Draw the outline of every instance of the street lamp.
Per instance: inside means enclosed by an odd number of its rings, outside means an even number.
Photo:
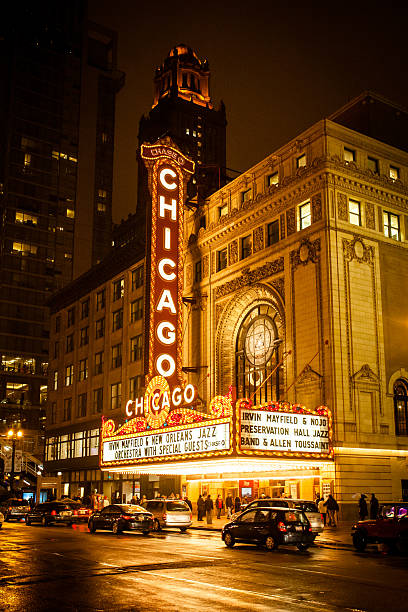
[[[8,438],[12,441],[12,458],[10,478],[10,488],[11,492],[14,492],[14,478],[15,458],[16,440],[22,438],[23,434],[21,430],[18,430],[16,433],[14,430],[10,429],[7,434]]]

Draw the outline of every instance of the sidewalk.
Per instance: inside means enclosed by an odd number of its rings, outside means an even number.
[[[352,521],[342,521],[336,528],[326,527],[324,531],[316,538],[315,545],[333,548],[350,549],[354,549],[352,544],[351,533]],[[229,522],[225,516],[218,519],[213,517],[212,525],[207,525],[206,520],[198,522],[196,516],[193,516],[193,521],[191,529],[201,530],[215,532],[215,533],[220,532],[225,524]]]

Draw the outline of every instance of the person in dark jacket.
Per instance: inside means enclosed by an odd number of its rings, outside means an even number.
[[[231,494],[230,492],[226,498],[225,503],[227,511],[227,518],[230,519],[233,512],[234,502]]]
[[[207,524],[212,524],[213,509],[214,507],[210,494],[206,497],[205,504],[205,508]]]
[[[234,505],[235,513],[239,512],[241,508],[241,501],[238,495],[235,499]]]
[[[362,493],[358,503],[359,507],[359,516],[362,521],[366,519],[368,515],[368,510],[366,500],[366,495],[363,494]]]
[[[200,493],[197,503],[197,520],[199,521],[203,521],[203,517],[205,514],[205,500],[204,500],[202,495]]]
[[[330,493],[324,505],[327,509],[328,521],[327,526],[337,527],[336,516],[337,511],[338,513],[339,507],[337,502],[334,498]]]
[[[192,510],[192,503],[190,499],[189,499],[187,495],[186,495],[184,499],[185,503],[186,502],[190,509],[191,512]]]
[[[374,493],[372,493],[370,501],[370,519],[374,520],[377,519],[379,507],[379,502]]]

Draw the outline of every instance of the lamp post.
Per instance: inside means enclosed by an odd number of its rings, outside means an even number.
[[[14,430],[10,429],[7,434],[8,438],[12,441],[12,460],[11,464],[10,483],[10,491],[14,493],[14,476],[15,460],[16,440],[22,438],[23,434],[21,430],[18,430],[16,433]]]

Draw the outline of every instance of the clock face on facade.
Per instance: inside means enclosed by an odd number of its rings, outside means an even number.
[[[260,316],[251,322],[246,333],[245,342],[245,353],[248,360],[255,366],[261,366],[266,364],[271,357],[274,349],[275,331],[272,322],[266,317]]]

